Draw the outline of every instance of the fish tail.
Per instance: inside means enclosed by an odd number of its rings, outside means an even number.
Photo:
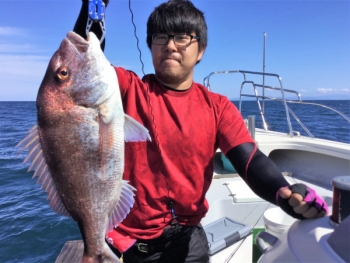
[[[109,248],[107,244],[106,243],[101,254],[93,257],[88,256],[84,254],[83,256],[82,263],[122,263],[122,261],[118,258],[116,254],[114,254],[112,250]]]

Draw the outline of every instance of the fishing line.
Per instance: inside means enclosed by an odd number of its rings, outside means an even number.
[[[157,145],[158,150],[161,156],[161,154],[160,144],[158,138],[158,134],[156,130],[155,118],[153,112],[153,108],[151,104],[150,97],[150,92],[148,84],[147,87],[147,92],[146,94],[148,99],[148,103],[150,108],[150,112],[152,117],[152,122],[154,126],[154,133]],[[134,14],[133,16],[133,12],[131,8],[131,0],[129,0],[129,9],[131,13],[131,17],[132,17],[131,21],[134,27],[134,33],[135,37],[137,40],[137,49],[138,49],[140,54],[139,58],[142,65],[142,70],[144,75],[145,75],[144,70],[144,66],[141,55],[142,53],[139,47],[139,40],[136,33],[136,26],[133,20]],[[169,194],[169,188],[168,190],[168,196]],[[163,165],[164,167],[164,164]]]
[[[148,99],[148,104],[150,108],[150,113],[152,117],[152,121],[154,128],[154,132],[155,140],[160,156],[162,156],[162,154],[158,137],[153,110],[150,99],[150,92],[148,84],[147,86],[147,90],[146,95]],[[133,12],[131,8],[131,0],[128,1],[129,5],[129,9],[131,14],[131,21],[134,27],[134,35],[137,41],[137,48],[139,52],[139,58],[142,65],[142,71],[145,77],[145,75],[146,75],[144,71],[144,64],[142,60],[142,53],[139,47],[139,40],[137,36],[136,30],[136,26],[134,22],[134,16]],[[170,188],[167,176],[165,174],[165,169],[163,161],[161,170],[163,171],[164,176],[167,189],[168,198],[170,199]],[[140,204],[142,205],[149,206],[145,204],[144,204]]]
[[[131,0],[127,1],[129,2],[129,8],[131,15],[131,21],[134,27],[134,35],[137,41],[137,48],[139,52],[139,58],[142,65],[142,71],[145,76],[144,68],[144,64],[142,60],[142,53],[139,47],[139,40],[136,33],[136,26],[134,22],[134,16],[133,12],[131,8]]]
[[[246,240],[248,236],[253,235],[254,228],[255,228],[258,223],[263,216],[265,212],[271,204],[269,202],[263,212],[257,220],[253,226],[250,232],[242,239],[241,238],[241,243],[236,247],[234,251],[233,251],[228,259],[229,260],[224,262],[229,262],[236,253],[240,248]],[[260,203],[256,206],[259,206],[265,203]]]

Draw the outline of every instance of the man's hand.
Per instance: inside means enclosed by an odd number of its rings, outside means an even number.
[[[292,216],[302,219],[303,218],[319,218],[327,215],[328,211],[328,207],[326,203],[317,195],[315,191],[309,188],[302,184],[296,184],[289,187],[281,187],[278,192],[279,197],[278,202],[281,208],[286,212]],[[291,215],[291,207],[297,215]]]

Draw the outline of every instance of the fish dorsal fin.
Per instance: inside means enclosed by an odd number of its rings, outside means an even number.
[[[125,141],[129,142],[144,141],[148,140],[151,141],[151,138],[147,129],[133,118],[125,114],[125,120],[124,129],[125,137]]]
[[[39,138],[38,126],[34,125],[28,132],[27,136],[17,144],[15,148],[21,147],[19,153],[23,152],[24,150],[28,149],[28,154],[23,163],[29,162],[31,163],[27,171],[34,171],[33,178],[37,176],[38,178],[37,183],[46,191],[48,195],[47,200],[50,200],[50,206],[56,213],[68,216],[70,216],[61,199],[58,194],[48,166],[45,160],[41,146]]]
[[[134,202],[134,195],[136,195],[132,192],[137,190],[127,182],[129,181],[123,180],[122,182],[122,186],[119,200],[115,208],[112,212],[107,226],[107,232],[112,231],[114,227],[117,227],[119,223],[123,220],[130,211],[130,208],[133,206]]]

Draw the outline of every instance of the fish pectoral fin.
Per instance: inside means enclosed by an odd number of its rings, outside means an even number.
[[[124,129],[125,137],[125,141],[129,142],[144,141],[148,140],[151,141],[151,136],[150,138],[149,132],[146,128],[134,119],[131,117],[125,114],[125,120]]]
[[[120,196],[115,208],[112,212],[107,226],[107,232],[112,231],[114,227],[117,227],[119,223],[123,220],[130,211],[130,208],[133,206],[134,202],[134,195],[136,195],[132,192],[137,190],[127,182],[129,181],[123,180],[122,182],[122,186]]]
[[[50,206],[56,213],[68,216],[70,216],[61,199],[58,193],[50,171],[43,154],[39,137],[38,127],[39,126],[35,125],[28,131],[28,135],[17,144],[16,148],[21,147],[19,153],[27,149],[28,151],[27,157],[25,158],[24,162],[30,162],[31,164],[29,167],[28,171],[34,171],[33,178],[37,176],[38,178],[37,183],[46,191],[48,195],[47,200],[50,200]]]

